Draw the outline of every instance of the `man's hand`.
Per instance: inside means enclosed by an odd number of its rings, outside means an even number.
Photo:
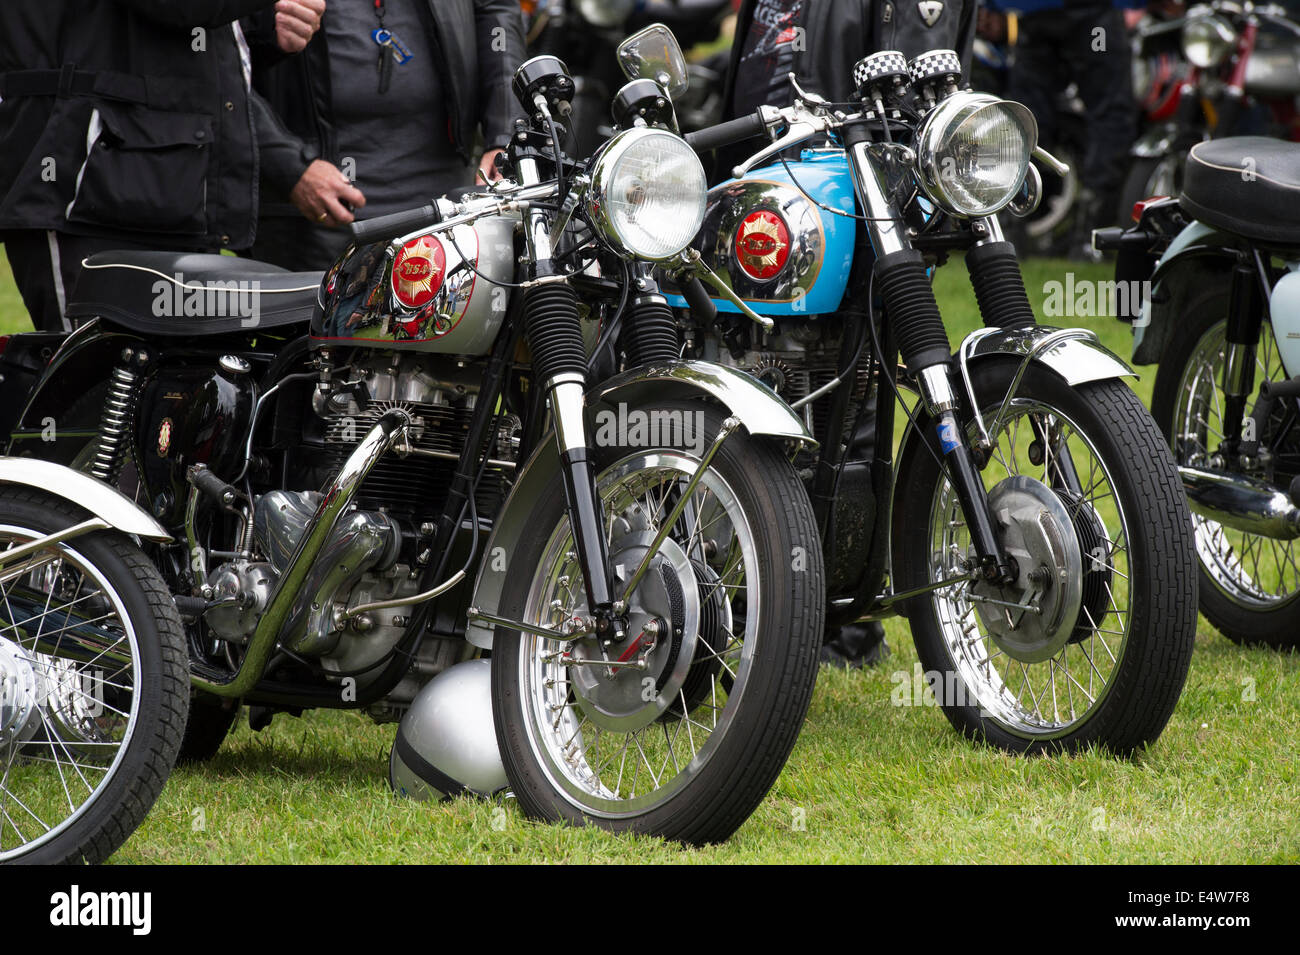
[[[275,26],[278,46],[284,53],[293,54],[303,51],[321,25],[321,19],[326,7],[326,0],[279,0],[276,4]]]
[[[323,160],[315,160],[307,168],[291,192],[290,198],[294,205],[307,219],[321,226],[338,227],[353,222],[354,216],[342,203],[348,203],[354,208],[363,208],[366,200],[362,192],[353,186],[338,168]]]
[[[500,180],[502,176],[495,164],[496,157],[505,151],[499,148],[486,151],[482,156],[478,165],[476,182],[480,180],[485,183],[492,183]]]

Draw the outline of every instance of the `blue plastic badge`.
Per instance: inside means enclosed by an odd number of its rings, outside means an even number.
[[[951,420],[946,420],[939,423],[937,430],[942,452],[946,455],[960,446],[960,442],[955,425]]]

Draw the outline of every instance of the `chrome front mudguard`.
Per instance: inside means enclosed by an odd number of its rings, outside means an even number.
[[[682,361],[633,369],[602,382],[586,394],[588,412],[598,405],[646,404],[686,397],[699,397],[713,401],[737,418],[749,434],[816,446],[804,423],[790,407],[756,378],[734,369],[704,361]],[[541,495],[558,493],[561,486],[558,454],[553,434],[546,435],[521,471],[496,520],[483,552],[471,606],[481,614],[498,615],[501,595],[507,576],[507,568]],[[494,625],[470,615],[466,635],[470,643],[485,650],[492,647]]]
[[[19,485],[34,488],[64,499],[89,512],[102,523],[102,527],[89,529],[111,529],[157,542],[171,542],[172,537],[157,520],[116,489],[87,475],[58,464],[31,458],[0,458],[0,485]]]
[[[967,337],[958,352],[959,363],[964,364],[993,356],[1008,356],[1021,359],[1032,355],[1031,361],[1045,365],[1072,386],[1091,381],[1136,376],[1136,372],[1121,358],[1102,345],[1094,332],[1083,329],[1063,329],[1037,324],[1029,328],[1007,330],[992,328],[979,329]]]

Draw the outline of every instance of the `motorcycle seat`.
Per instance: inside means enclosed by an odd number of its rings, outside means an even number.
[[[101,318],[134,331],[160,336],[204,336],[309,323],[315,308],[323,272],[293,273],[268,263],[223,255],[148,251],[110,251],[87,257],[67,305],[67,316],[77,319]]]
[[[1245,136],[1206,141],[1196,144],[1189,152],[1180,204],[1188,214],[1208,225],[1259,242],[1300,247],[1300,149],[1300,144],[1258,136]]]

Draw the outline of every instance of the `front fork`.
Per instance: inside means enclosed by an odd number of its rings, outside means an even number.
[[[975,453],[958,418],[958,375],[952,364],[948,339],[922,254],[911,246],[905,221],[891,194],[886,160],[874,154],[878,147],[863,141],[849,144],[848,156],[861,206],[865,211],[876,255],[874,279],[903,360],[936,427],[939,446],[966,519],[977,561],[976,573],[981,579],[1009,584],[1016,580],[1019,572],[998,539]],[[1004,240],[995,216],[976,222],[974,230],[984,236],[968,254],[972,281],[985,321],[995,315],[1004,328],[1035,324],[1012,245]]]
[[[530,265],[523,314],[534,370],[549,402],[559,454],[566,505],[592,626],[600,640],[618,642],[624,638],[626,608],[614,593],[594,466],[585,426],[586,357],[577,307],[577,293],[554,268],[550,216],[547,210],[531,206],[525,217],[525,233]],[[541,181],[536,158],[522,157],[515,162],[523,185],[533,185]]]

